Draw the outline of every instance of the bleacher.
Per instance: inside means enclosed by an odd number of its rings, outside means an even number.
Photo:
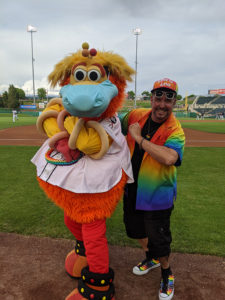
[[[211,110],[212,112],[212,108],[195,108],[195,111],[199,113],[203,113],[208,114]]]
[[[220,104],[225,105],[225,96],[221,96],[219,97],[213,101],[213,104]]]
[[[225,96],[217,95],[213,95],[215,96],[199,96],[194,100],[193,104],[189,106],[190,113],[191,112],[195,113],[199,116],[203,116],[211,118],[216,118],[217,116],[225,113]]]
[[[220,114],[225,112],[225,108],[216,108],[212,110],[211,113],[213,115]]]
[[[200,96],[197,100],[196,103],[197,105],[201,105],[212,102],[215,98],[216,97],[209,97],[211,96],[207,97]]]

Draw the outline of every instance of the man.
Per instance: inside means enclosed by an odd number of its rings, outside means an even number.
[[[159,293],[159,299],[171,300],[174,294],[174,277],[169,262],[169,256],[171,251],[170,246],[172,240],[170,228],[170,218],[173,208],[173,202],[176,197],[176,167],[181,165],[185,140],[184,133],[179,122],[174,116],[172,112],[176,99],[178,88],[176,82],[167,78],[155,82],[152,91],[151,101],[152,109],[148,110],[144,109],[136,109],[128,113],[122,120],[122,125],[128,128],[127,140],[132,156],[132,164],[135,182],[131,184],[127,184],[124,195],[124,221],[128,237],[137,239],[146,253],[146,259],[133,268],[133,273],[137,275],[142,275],[147,273],[154,268],[161,265],[161,283]]]
[[[14,122],[18,119],[17,115],[17,111],[15,109],[12,111],[13,115],[13,122]]]

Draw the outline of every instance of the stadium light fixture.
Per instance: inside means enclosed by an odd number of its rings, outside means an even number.
[[[137,60],[138,44],[138,37],[142,32],[140,28],[135,28],[133,31],[133,33],[136,37],[136,52],[135,67],[135,95],[134,104],[134,108],[136,108],[136,102],[137,86]]]
[[[33,88],[33,103],[35,106],[35,89],[34,74],[34,64],[33,49],[33,35],[32,37],[33,32],[37,32],[37,28],[32,26],[33,25],[28,25],[27,28],[27,32],[30,32],[31,34],[31,46],[32,62],[32,72]]]

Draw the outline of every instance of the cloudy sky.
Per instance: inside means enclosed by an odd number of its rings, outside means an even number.
[[[84,41],[88,42],[91,47],[101,50],[110,50],[123,56],[131,67],[135,68],[136,38],[133,33],[133,29],[140,28],[143,32],[138,38],[137,95],[146,90],[150,90],[155,80],[168,77],[178,82],[180,94],[207,94],[208,89],[225,88],[225,0],[219,0],[110,0],[7,0],[0,0],[0,92],[7,90],[9,84],[24,89],[25,93],[32,93],[31,35],[27,31],[28,23],[37,28],[37,32],[33,34],[34,66],[35,88],[48,87],[46,78],[53,68],[55,64],[67,55],[79,49]],[[134,82],[128,85],[127,90],[134,90]]]

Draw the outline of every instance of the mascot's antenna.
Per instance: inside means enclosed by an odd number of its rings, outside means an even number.
[[[84,57],[88,57],[89,56],[90,58],[94,56],[96,56],[97,52],[98,51],[94,48],[93,48],[89,50],[89,44],[86,42],[85,41],[82,45],[82,54]]]

